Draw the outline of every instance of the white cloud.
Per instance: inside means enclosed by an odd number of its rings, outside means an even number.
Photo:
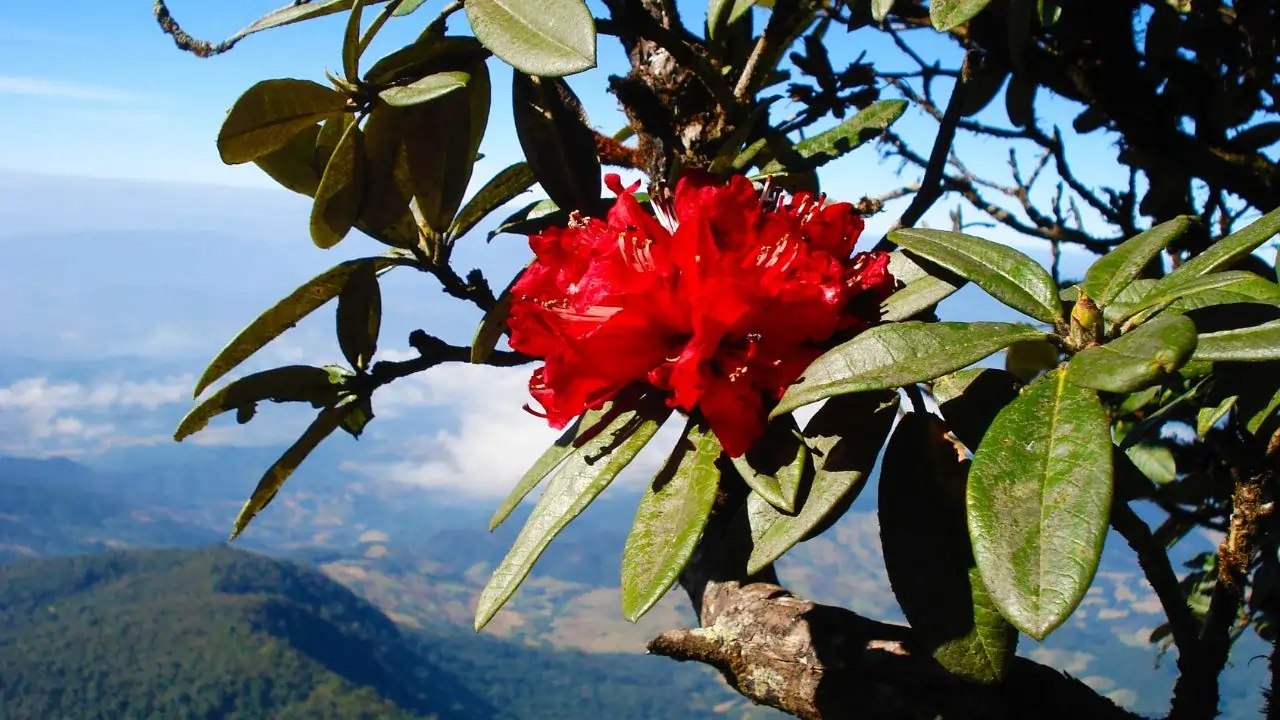
[[[397,382],[392,393],[375,398],[375,408],[380,420],[402,424],[413,422],[413,413],[432,407],[448,408],[457,420],[445,428],[407,443],[392,453],[401,459],[380,463],[350,463],[346,466],[385,479],[431,487],[447,487],[474,496],[503,496],[561,433],[522,408],[529,400],[527,384],[532,367],[506,368],[461,364],[449,364],[433,369],[409,381]],[[681,429],[680,418],[673,416],[616,482],[629,485],[649,480],[673,446]]]
[[[77,454],[90,448],[103,449],[108,447],[154,441],[155,437],[135,437],[121,430],[115,416],[120,410],[149,412],[187,398],[193,379],[190,375],[144,381],[104,381],[92,384],[73,382],[53,382],[43,377],[23,379],[0,389],[0,452],[22,454]]]
[[[138,98],[131,93],[112,88],[43,78],[16,76],[0,76],[0,94],[45,97],[76,101],[121,103],[134,101]]]

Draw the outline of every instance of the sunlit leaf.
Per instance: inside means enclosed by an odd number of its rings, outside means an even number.
[[[181,441],[205,428],[212,418],[222,413],[253,405],[260,401],[285,402],[311,402],[318,407],[337,400],[338,388],[330,382],[329,373],[323,369],[309,366],[294,365],[277,368],[249,375],[231,382],[194,407],[180,422],[174,436],[175,441]]]
[[[1106,535],[1113,489],[1110,429],[1104,410],[1095,392],[1069,383],[1062,371],[1056,370],[1040,378],[996,416],[972,462],[967,493],[969,534],[982,580],[1001,612],[1015,627],[1040,641],[1070,616],[1093,581]]]
[[[992,0],[930,0],[929,6],[931,22],[937,31],[947,31],[970,20],[979,13],[989,4]]]
[[[217,140],[218,150],[223,163],[238,164],[252,161],[282,147],[298,134],[329,117],[341,114],[347,107],[347,98],[334,90],[309,80],[278,79],[262,81],[254,85],[237,99],[220,128]]]
[[[1184,315],[1159,316],[1105,345],[1088,348],[1075,355],[1067,366],[1067,379],[1078,386],[1120,394],[1131,393],[1157,381],[1163,376],[1176,372],[1191,355],[1197,344],[1196,328],[1193,322]]]
[[[1260,362],[1265,361],[1280,360],[1280,320],[1246,328],[1201,334],[1193,356],[1196,360],[1217,362],[1230,361]]]
[[[363,258],[342,263],[311,279],[258,317],[223,348],[207,368],[196,385],[194,395],[198,397],[204,389],[223,376],[273,339],[340,293],[353,273],[362,266],[370,264],[380,270],[396,264],[390,258]]]
[[[1106,307],[1174,240],[1183,235],[1197,219],[1193,216],[1180,216],[1156,226],[1121,244],[1097,260],[1089,269],[1081,285],[1098,307]]]
[[[240,535],[255,516],[268,506],[284,483],[317,446],[340,426],[355,406],[351,402],[338,406],[324,409],[304,432],[266,472],[236,518],[230,539],[234,540]]]
[[[913,321],[877,326],[826,353],[811,364],[796,383],[789,387],[772,414],[776,417],[822,399],[842,394],[897,387],[930,380],[966,367],[1016,342],[1043,339],[1046,334],[1024,325],[1005,323],[957,323],[953,322],[925,323]]]
[[[618,414],[607,426],[578,450],[568,456],[550,481],[505,558],[499,564],[480,594],[475,615],[475,629],[481,630],[510,598],[554,537],[587,507],[635,457],[654,435],[671,412],[663,399],[653,392],[640,398],[638,409]]]
[[[666,593],[674,583],[694,552],[705,528],[718,490],[721,473],[717,464],[723,448],[708,427],[691,418],[681,439],[641,497],[636,516],[623,549],[621,579],[622,612],[627,621],[635,622],[652,608]]]
[[[1062,304],[1053,278],[1033,259],[1008,246],[956,232],[916,228],[908,228],[890,232],[890,239],[906,250],[939,265],[976,284],[993,297],[1010,307],[1040,321],[1052,324],[1063,322]]]
[[[880,135],[902,115],[908,105],[905,100],[878,100],[839,125],[794,144],[794,150],[803,162],[803,168],[788,168],[794,170],[800,169],[811,170],[817,168],[850,152]],[[763,176],[781,172],[787,168],[786,163],[774,161],[760,169]]]
[[[477,39],[515,69],[528,75],[551,77],[570,75],[596,66],[596,29],[591,12],[583,0],[467,0],[464,7],[472,29]]]
[[[378,96],[389,105],[397,107],[407,107],[425,103],[466,87],[470,79],[470,74],[462,71],[446,71],[427,76],[407,85],[389,87],[379,92]]]
[[[1273,210],[1247,226],[1219,240],[1202,253],[1189,259],[1170,272],[1161,282],[1162,285],[1174,284],[1193,278],[1228,269],[1280,232],[1280,208]]]

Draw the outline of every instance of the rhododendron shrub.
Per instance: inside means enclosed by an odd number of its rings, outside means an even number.
[[[249,423],[263,401],[309,403],[316,419],[264,474],[235,522],[234,537],[264,510],[311,451],[339,430],[359,438],[384,387],[452,361],[528,372],[528,391],[508,399],[563,433],[512,486],[490,523],[497,528],[537,489],[526,523],[476,598],[475,627],[482,630],[515,593],[549,544],[652,445],[660,466],[643,484],[620,556],[621,614],[636,621],[679,584],[693,603],[700,628],[667,632],[650,643],[652,653],[710,663],[750,699],[805,718],[884,717],[1131,718],[1085,685],[1016,655],[1021,634],[1040,641],[1069,620],[1091,587],[1111,528],[1134,549],[1167,617],[1151,641],[1177,647],[1180,672],[1172,718],[1212,718],[1218,711],[1217,681],[1242,618],[1271,642],[1280,605],[1280,526],[1270,520],[1280,471],[1280,285],[1258,252],[1280,229],[1274,122],[1276,10],[1272,3],[1001,2],[962,0],[708,2],[705,26],[690,27],[687,3],[662,0],[478,0],[314,0],[286,5],[217,46],[191,38],[157,0],[159,24],[186,50],[215,56],[255,33],[330,15],[344,20],[340,73],[260,81],[233,103],[216,137],[223,162],[254,165],[312,203],[306,230],[317,247],[381,245],[318,275],[249,324],[208,366],[175,436],[180,441],[225,412]],[[879,470],[874,497],[887,580],[911,628],[891,627],[837,608],[815,606],[776,586],[775,561],[841,520]],[[469,342],[450,342],[426,328],[409,334],[410,359],[380,357],[384,274],[422,277],[483,314]],[[293,365],[245,375],[203,394],[273,339],[332,300],[342,366]],[[1072,174],[1064,135],[1036,110],[1052,95],[1051,114],[1081,102],[1074,130],[1113,132],[1127,187],[1096,191]],[[951,145],[959,131],[980,133],[982,151],[1019,137],[1044,154],[1032,173],[1010,146],[1013,187],[973,175]],[[1021,236],[1051,241],[1050,269],[1013,247],[969,234],[973,221],[925,213],[947,192]],[[872,141],[924,173],[868,198],[827,198],[821,188],[863,182]],[[565,78],[582,74],[617,97],[619,132],[602,134]],[[860,51],[867,34],[888,33],[914,74],[860,56],[841,70],[829,48]],[[1227,536],[1179,581],[1167,549],[1201,527]],[[967,283],[1004,306],[990,321],[954,322],[944,301]],[[930,37],[930,25],[963,47],[947,68],[913,51],[906,37]],[[598,33],[617,36],[630,70],[605,76],[596,68]],[[485,139],[499,137],[498,156],[519,141],[510,165],[486,178],[473,178]],[[911,103],[941,126],[924,148],[897,124]],[[1072,279],[1060,277],[1063,242],[1106,253]],[[865,237],[865,220],[901,196],[905,207],[882,237]],[[519,272],[459,268],[453,251],[462,245]],[[491,117],[492,68],[503,64],[511,110]],[[1001,91],[1010,127],[987,125],[986,107]],[[405,44],[369,62],[394,27]],[[1056,175],[1057,193],[1032,192],[1037,179]],[[1096,213],[1105,232],[1090,234],[1084,215]]]
[[[573,215],[566,227],[553,227],[529,239],[536,258],[511,289],[510,347],[546,362],[532,373],[530,391],[551,426],[561,429],[588,409],[597,409],[630,384],[644,382],[668,394],[667,405],[704,416],[729,456],[741,456],[763,436],[769,410],[809,364],[839,339],[846,339],[879,321],[879,304],[894,290],[886,252],[852,253],[864,225],[850,205],[803,193],[786,200],[765,194],[740,174],[725,181],[701,173],[684,176],[676,185],[673,200],[652,217],[633,196],[637,186],[623,189],[616,175],[605,179],[619,197],[604,220]]]

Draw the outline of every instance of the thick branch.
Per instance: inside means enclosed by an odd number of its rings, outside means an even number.
[[[798,597],[778,585],[771,568],[754,577],[746,577],[744,548],[750,547],[744,523],[725,520],[736,518],[747,493],[741,481],[734,483],[731,467],[722,476],[721,494],[701,544],[679,579],[698,613],[700,628],[667,631],[649,644],[649,652],[682,661],[692,660],[717,667],[733,687],[750,699],[807,720],[876,719],[945,720],[978,718],[1042,720],[1132,720],[1137,718],[1078,681],[1048,667],[1018,657],[999,687],[980,686],[949,674],[915,643],[911,628],[877,622],[842,608],[820,605]]]

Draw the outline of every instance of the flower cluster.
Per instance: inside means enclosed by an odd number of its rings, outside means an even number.
[[[567,227],[550,229],[529,239],[536,258],[512,288],[511,348],[546,361],[531,377],[530,390],[552,427],[562,428],[585,410],[598,408],[626,386],[643,381],[669,394],[668,405],[689,412],[698,409],[731,457],[743,454],[763,435],[769,409],[810,363],[835,341],[846,338],[879,320],[879,302],[893,290],[886,253],[851,253],[864,224],[848,203],[824,204],[824,200],[801,192],[786,202],[760,192],[743,176],[723,181],[705,173],[690,173],[680,179],[671,202],[655,204],[652,216],[633,195],[640,183],[624,189],[615,174],[605,180],[618,197],[606,220],[573,216]]]

